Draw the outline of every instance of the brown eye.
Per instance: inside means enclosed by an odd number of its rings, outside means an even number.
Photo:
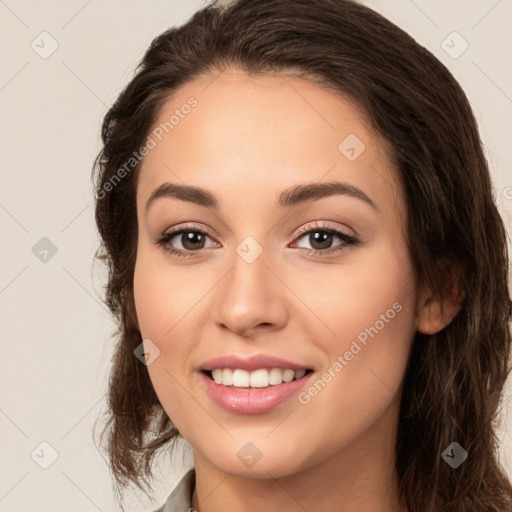
[[[305,247],[300,245],[300,241],[295,244],[300,248],[321,256],[340,252],[345,250],[350,246],[356,245],[360,242],[353,237],[346,234],[338,230],[331,228],[314,227],[310,229],[307,225],[297,240],[305,239],[306,244],[310,244],[311,248]],[[334,249],[330,250],[336,238],[337,239],[342,241],[336,245]]]
[[[310,233],[308,238],[308,242],[312,245],[313,249],[322,250],[328,249],[332,244],[334,236],[333,234],[325,231],[315,231]]]
[[[189,231],[185,232],[181,232],[181,238],[179,239],[183,247],[188,250],[195,250],[204,248],[205,238],[205,234],[198,232],[192,232]]]
[[[193,227],[186,227],[186,226],[181,229],[176,229],[163,234],[155,243],[163,248],[166,252],[179,257],[193,257],[198,255],[199,251],[213,246],[213,244],[206,246],[207,240],[212,238],[207,233],[200,229]]]

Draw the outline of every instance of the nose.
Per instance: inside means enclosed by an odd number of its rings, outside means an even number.
[[[276,271],[269,266],[269,262],[264,251],[258,258],[250,263],[240,256],[235,254],[233,266],[220,284],[215,298],[214,313],[214,318],[217,324],[223,329],[228,329],[240,336],[249,337],[253,336],[260,332],[268,332],[282,328],[287,322],[289,310],[287,304],[290,293]]]

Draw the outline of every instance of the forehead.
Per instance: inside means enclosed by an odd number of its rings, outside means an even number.
[[[215,191],[215,195],[232,203],[235,195],[254,196],[260,192],[267,195],[270,189],[282,190],[295,184],[328,181],[344,181],[363,189],[379,203],[398,196],[399,183],[391,163],[390,150],[384,140],[372,129],[363,113],[354,103],[329,89],[299,78],[282,74],[250,76],[243,72],[231,70],[198,78],[184,85],[169,98],[161,109],[150,133],[156,144],[144,158],[138,182],[138,197],[140,201],[147,199],[153,189],[165,181],[199,186]]]

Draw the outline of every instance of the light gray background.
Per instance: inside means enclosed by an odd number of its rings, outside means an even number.
[[[89,0],[41,2],[18,0],[0,0],[2,66],[0,70],[1,148],[0,230],[2,234],[0,276],[0,331],[2,339],[0,402],[0,512],[40,510],[85,512],[118,510],[114,503],[109,472],[92,439],[94,421],[102,414],[114,325],[99,298],[105,277],[101,267],[91,265],[98,240],[93,219],[93,201],[90,173],[92,162],[100,148],[99,130],[102,117],[131,76],[151,39],[171,25],[183,22],[205,2],[198,0],[109,1]],[[464,87],[475,110],[491,166],[498,203],[507,225],[511,226],[512,198],[511,156],[512,66],[510,61],[512,0],[368,0],[364,1],[406,30],[442,60]],[[193,461],[186,450],[184,466],[163,464],[155,487],[157,501],[152,503],[134,492],[127,495],[127,511],[154,510]],[[512,477],[512,388],[510,380],[503,418],[502,457]],[[43,263],[31,250],[42,237],[48,237],[58,250]],[[52,449],[41,443],[48,442],[59,456],[47,470],[39,466],[51,462]],[[455,59],[465,41],[449,34],[456,30],[470,47]],[[40,54],[51,50],[52,38],[59,44],[55,52],[44,59]],[[39,35],[46,30],[52,37]]]

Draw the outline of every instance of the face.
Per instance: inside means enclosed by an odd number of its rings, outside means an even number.
[[[321,463],[336,453],[350,448],[398,414],[398,398],[417,321],[414,314],[415,291],[412,265],[403,234],[405,209],[401,187],[386,146],[353,103],[325,89],[298,78],[265,75],[254,79],[235,69],[187,83],[166,103],[154,125],[151,147],[143,162],[137,188],[138,242],[134,289],[137,317],[147,351],[155,355],[147,369],[162,406],[197,456],[228,473],[258,477],[290,475]],[[226,355],[224,361],[209,361]]]

